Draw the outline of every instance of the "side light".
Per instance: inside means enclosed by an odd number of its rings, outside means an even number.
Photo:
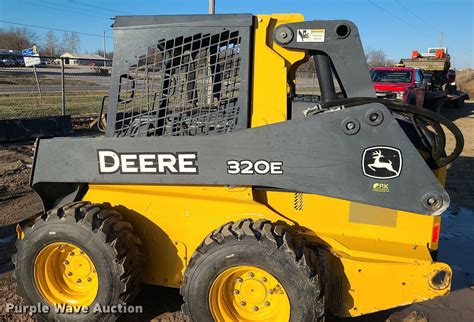
[[[433,225],[432,235],[432,239],[431,242],[433,243],[437,243],[439,242],[440,230],[440,223],[437,223]]]

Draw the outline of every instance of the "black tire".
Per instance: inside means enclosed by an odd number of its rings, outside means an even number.
[[[439,99],[438,99],[435,104],[434,109],[434,110],[437,114],[441,114],[443,106],[443,101]]]
[[[189,265],[185,272],[184,282],[180,290],[184,300],[182,310],[194,321],[214,321],[209,306],[209,293],[212,284],[219,274],[228,268],[243,265],[256,266],[270,273],[281,283],[289,298],[291,313],[290,321],[324,321],[324,301],[321,269],[316,252],[304,246],[303,242],[284,225],[274,224],[265,220],[260,220],[255,222],[250,219],[245,219],[240,221],[228,223],[210,234],[198,248],[191,258]]]
[[[95,305],[109,305],[118,307],[130,303],[137,293],[139,288],[141,267],[140,242],[133,234],[133,229],[130,224],[122,220],[121,215],[116,211],[103,204],[93,204],[86,202],[76,202],[53,210],[37,218],[23,228],[25,238],[16,242],[17,252],[12,258],[15,268],[14,275],[18,284],[17,291],[29,305],[46,304],[52,308],[49,313],[38,314],[38,318],[46,320],[67,321],[83,320],[92,321],[115,320],[118,314],[109,314],[93,312]],[[33,269],[36,257],[45,246],[55,242],[66,242],[76,245],[86,252],[92,260],[96,269],[99,281],[97,297],[89,307],[91,311],[87,314],[56,314],[54,309],[42,295],[36,286]]]

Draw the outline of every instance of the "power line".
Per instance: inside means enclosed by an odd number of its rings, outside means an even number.
[[[112,9],[104,7],[93,5],[81,2],[82,1],[72,0],[71,1],[71,2],[79,5],[89,7],[98,9],[111,11],[128,15],[132,14],[131,13],[122,11],[120,10]]]
[[[22,4],[24,4],[32,6],[40,7],[49,9],[54,10],[61,12],[72,13],[77,15],[78,14],[92,17],[97,18],[103,19],[107,19],[105,15],[100,16],[95,14],[83,13],[71,10],[64,9],[56,7],[40,4],[32,3],[25,1],[21,1]]]
[[[431,25],[431,27],[435,27],[434,26],[422,17],[420,16],[408,7],[401,3],[401,1],[397,0],[396,1],[397,3],[412,15],[418,19],[418,20],[424,24],[429,25]],[[431,28],[434,29],[438,29],[436,28]]]
[[[46,3],[54,6],[58,6],[61,8],[68,8],[74,10],[74,12],[83,13],[87,15],[91,14],[93,15],[97,15],[104,16],[110,18],[110,15],[106,14],[102,11],[103,12],[99,12],[91,10],[85,9],[81,9],[77,7],[69,5],[65,5],[63,0],[61,3],[58,3],[53,1],[49,1],[43,0],[42,3]]]
[[[75,31],[60,29],[56,28],[52,28],[41,26],[32,25],[15,22],[0,20],[0,23],[4,23],[8,24],[24,26],[28,27],[41,29],[58,31],[62,32],[75,33],[88,36],[91,36],[103,38],[104,36],[103,35],[87,33]],[[104,37],[108,38],[112,39],[114,37],[106,36]]]
[[[367,0],[369,4],[370,4],[379,9],[383,11],[389,15],[393,18],[405,24],[411,28],[415,29],[417,33],[423,34],[428,37],[432,37],[432,34],[428,33],[424,28],[419,28],[419,26],[416,26],[399,17],[399,16],[392,13],[392,11],[376,3],[372,0]]]
[[[411,10],[400,2],[401,1],[397,0],[396,1],[401,7],[407,11],[412,15],[418,19],[423,23],[428,24],[426,21]]]
[[[370,0],[368,0],[369,4],[370,4],[383,11],[392,17],[399,21],[404,23],[413,28],[415,28],[415,26],[414,26],[408,22],[403,19],[402,19],[398,16],[392,13],[391,11],[384,7],[377,4]]]

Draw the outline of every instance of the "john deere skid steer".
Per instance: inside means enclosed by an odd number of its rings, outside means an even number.
[[[61,320],[114,318],[131,304],[141,282],[179,288],[184,299],[183,310],[194,321],[321,321],[327,312],[340,317],[356,316],[437,297],[449,292],[452,272],[448,264],[436,262],[442,212],[450,205],[444,184],[446,166],[462,152],[463,137],[453,123],[432,112],[375,98],[357,27],[349,21],[305,21],[301,14],[234,15],[135,16],[115,18],[115,47],[105,136],[93,138],[45,138],[37,141],[31,184],[43,201],[45,213],[18,226],[18,253],[13,257],[19,292],[30,305],[40,303],[52,309],[40,314],[40,318]],[[296,71],[300,64],[313,60],[321,95],[296,95]],[[454,134],[457,142],[453,152],[445,152],[446,138],[442,125]],[[57,306],[70,308],[65,314],[56,311]]]

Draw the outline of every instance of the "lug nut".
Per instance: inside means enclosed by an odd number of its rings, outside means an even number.
[[[70,257],[71,256],[74,256],[74,252],[69,252]]]
[[[266,307],[270,306],[270,302],[269,301],[265,301],[264,304]]]
[[[267,282],[267,278],[263,277],[262,280],[263,283],[266,283]]]
[[[67,272],[67,276],[72,276],[74,274],[71,272]]]
[[[81,283],[83,281],[81,279],[77,279],[76,283]]]
[[[87,280],[89,282],[93,281],[92,280],[92,278],[88,277]]]
[[[69,265],[69,261],[65,260],[63,262],[64,265]]]
[[[63,244],[61,244],[58,249],[61,251],[63,251],[65,247],[65,245]]]
[[[239,283],[242,283],[243,282],[242,278],[238,277],[240,278],[238,278],[235,280]]]
[[[283,293],[279,284],[276,285],[276,286],[272,291],[275,293],[279,294],[283,294]]]
[[[260,309],[256,306],[253,306],[252,310],[254,311],[258,311]]]
[[[249,272],[248,276],[251,278],[253,278],[255,276],[253,272]]]
[[[82,255],[86,254],[82,251],[80,251],[80,254]]]
[[[236,289],[234,289],[233,292],[234,295],[236,295],[240,293],[240,291]]]
[[[246,306],[246,302],[245,301],[241,301],[240,304],[240,306]]]

